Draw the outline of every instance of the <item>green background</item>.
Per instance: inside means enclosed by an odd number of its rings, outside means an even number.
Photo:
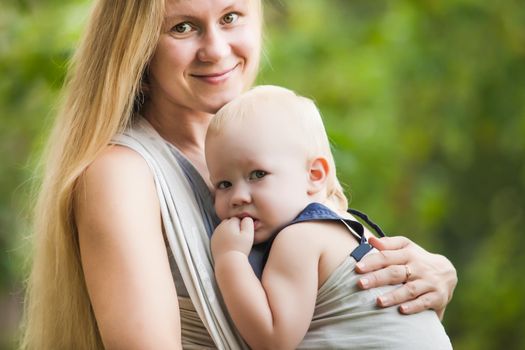
[[[456,349],[525,349],[525,260],[524,247],[525,204],[525,7],[522,1],[454,0],[267,0],[265,51],[259,83],[283,85],[314,99],[321,111],[334,146],[340,178],[346,185],[352,206],[367,212],[391,235],[404,234],[430,251],[447,255],[458,269],[459,283],[443,321]],[[55,113],[67,63],[89,11],[89,2],[77,0],[2,0],[0,17],[0,348],[14,348],[21,307],[28,249],[30,190],[36,176],[35,165]]]

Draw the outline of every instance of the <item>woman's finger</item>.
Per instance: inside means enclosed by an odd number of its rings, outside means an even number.
[[[402,283],[406,282],[407,278],[407,271],[404,265],[391,265],[372,272],[361,277],[358,283],[358,286],[364,289],[374,288],[375,287]]]
[[[440,300],[440,294],[435,292],[431,293],[426,293],[421,295],[415,299],[402,304],[399,308],[399,311],[404,314],[414,314],[429,309],[436,309],[436,305],[441,305],[442,303]],[[436,311],[440,320],[442,317],[442,311]]]
[[[403,265],[407,263],[409,258],[409,253],[402,249],[397,250],[390,250],[380,251],[376,253],[372,253],[368,254],[356,264],[356,272],[361,273],[366,273],[389,267],[393,265]],[[397,281],[392,283],[398,283]]]
[[[407,303],[418,298],[423,295],[427,294],[432,290],[432,286],[429,286],[424,280],[419,279],[412,281],[410,281],[387,293],[377,298],[377,305],[382,307],[386,307],[394,305],[398,305],[403,303]]]
[[[396,250],[401,249],[411,244],[413,242],[406,237],[400,236],[386,237],[378,238],[373,236],[368,239],[370,244],[379,250]]]

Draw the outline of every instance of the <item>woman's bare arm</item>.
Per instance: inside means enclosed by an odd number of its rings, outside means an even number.
[[[442,255],[433,254],[425,250],[415,243],[404,237],[387,237],[379,239],[374,237],[370,239],[370,243],[380,250],[382,254],[370,254],[366,256],[357,264],[356,271],[360,273],[367,273],[360,279],[360,286],[365,289],[391,284],[405,283],[402,286],[378,298],[378,305],[385,307],[393,305],[400,305],[400,312],[407,314],[417,313],[427,309],[434,309],[441,320],[443,317],[445,308],[451,299],[457,282],[456,270],[450,261]],[[406,272],[410,271],[409,277]],[[408,269],[404,265],[408,265]]]
[[[80,179],[75,195],[75,216],[78,227],[81,257],[87,287],[104,345],[108,349],[181,349],[181,339],[178,301],[162,233],[160,210],[153,177],[145,161],[135,152],[124,147],[115,146],[108,149],[91,164]]]

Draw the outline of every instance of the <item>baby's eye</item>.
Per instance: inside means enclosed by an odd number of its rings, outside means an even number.
[[[221,181],[217,183],[216,188],[219,189],[224,189],[228,188],[232,186],[231,182],[227,181]]]
[[[183,22],[176,25],[171,30],[178,34],[183,34],[188,33],[192,30],[192,26],[190,23],[186,22]]]
[[[236,13],[232,13],[234,12],[230,13],[229,13],[224,16],[223,17],[222,19],[223,23],[227,24],[231,24],[235,22],[238,18],[240,16]]]
[[[250,180],[254,180],[263,178],[264,177],[268,174],[266,171],[260,170],[256,170],[252,171],[249,177]]]

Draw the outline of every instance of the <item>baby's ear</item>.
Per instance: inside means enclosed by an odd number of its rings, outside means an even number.
[[[311,195],[316,193],[320,191],[325,188],[326,180],[330,170],[329,164],[326,158],[322,157],[318,157],[313,159],[310,163],[309,167],[308,180],[309,184],[308,189],[308,194]]]

